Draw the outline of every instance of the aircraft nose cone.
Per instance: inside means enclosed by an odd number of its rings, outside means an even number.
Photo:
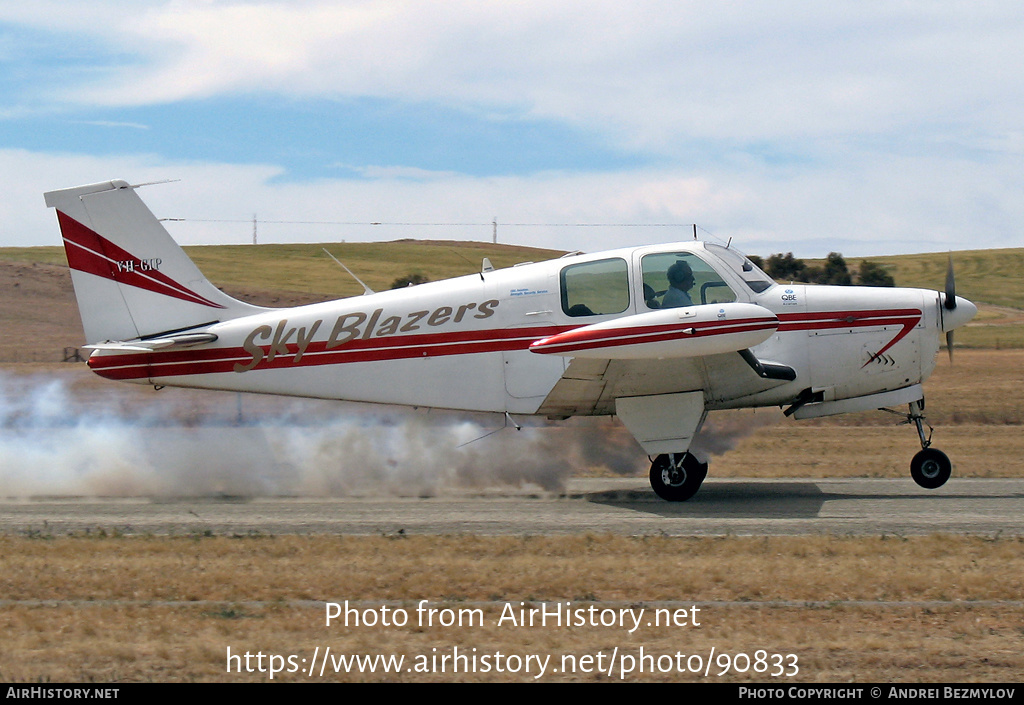
[[[978,311],[977,306],[970,301],[957,295],[955,298],[956,306],[953,310],[943,308],[943,331],[948,332],[964,325],[974,318]]]

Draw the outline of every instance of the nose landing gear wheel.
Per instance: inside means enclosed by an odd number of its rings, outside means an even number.
[[[920,486],[927,489],[934,489],[942,486],[949,478],[951,474],[951,463],[947,456],[941,451],[933,448],[925,448],[915,455],[911,463],[911,475],[915,482]]]
[[[653,461],[650,472],[650,481],[653,489],[658,496],[668,501],[683,501],[687,500],[696,494],[707,475],[708,467],[707,463],[702,463],[693,455],[688,452],[683,453],[661,454]]]

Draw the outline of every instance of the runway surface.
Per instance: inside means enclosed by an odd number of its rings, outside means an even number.
[[[685,503],[668,503],[657,499],[643,478],[618,479],[573,479],[562,493],[522,490],[457,491],[437,497],[405,498],[371,496],[326,499],[306,498],[142,498],[120,499],[68,498],[7,499],[0,502],[0,533],[11,535],[35,533],[50,534],[99,530],[136,534],[228,534],[392,534],[400,532],[422,534],[573,534],[586,532],[634,535],[793,535],[818,534],[857,535],[950,533],[961,534],[1024,534],[1024,480],[990,479],[954,479],[938,490],[921,490],[910,479],[764,480],[742,479],[708,480],[697,497]]]

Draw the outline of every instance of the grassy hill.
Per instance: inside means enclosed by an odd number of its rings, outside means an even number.
[[[325,247],[375,290],[385,290],[398,278],[416,273],[435,280],[478,272],[485,256],[498,268],[526,261],[540,261],[560,256],[561,251],[472,242],[402,240],[382,243],[332,243],[193,246],[184,248],[208,278],[233,296],[262,305],[289,306],[360,294],[362,288],[322,251]],[[1024,348],[1024,248],[966,251],[953,253],[958,293],[981,305],[980,315],[966,328],[957,333],[958,346],[990,348]],[[81,344],[63,247],[37,247],[33,248],[0,248],[0,263],[6,263],[12,287],[21,287],[4,300],[5,312],[0,318],[13,335],[17,326],[39,326],[40,312],[67,308],[51,322],[52,334],[37,330],[29,337],[49,346]],[[870,258],[892,273],[898,286],[943,289],[948,259],[946,252]],[[44,273],[51,279],[64,279],[61,287],[39,279]],[[861,259],[849,258],[850,269],[858,267]],[[56,333],[70,329],[78,333]]]
[[[559,251],[468,242],[426,241],[403,240],[383,243],[357,243],[236,246],[214,246],[186,248],[189,254],[210,280],[227,289],[256,285],[273,289],[306,291],[321,294],[328,298],[361,294],[363,289],[324,252],[325,248],[375,291],[388,289],[397,277],[419,273],[432,281],[479,272],[485,256],[498,268],[526,261],[539,261],[561,256]]]
[[[496,244],[469,242],[400,240],[381,243],[319,243],[207,246],[188,246],[184,249],[209,280],[232,295],[270,305],[284,305],[292,299],[330,299],[361,294],[363,289],[322,250],[327,249],[373,289],[377,291],[388,289],[397,278],[411,274],[421,274],[431,281],[480,272],[483,257],[489,258],[494,267],[501,268],[527,261],[540,261],[562,256],[561,251]],[[0,248],[0,260],[67,266],[63,247],[35,247],[31,248]]]
[[[314,293],[330,297],[360,294],[360,287],[322,251],[325,247],[375,290],[385,289],[398,277],[412,273],[422,274],[433,280],[478,272],[482,258],[487,256],[498,269],[525,261],[541,261],[561,256],[562,251],[475,242],[401,240],[381,243],[327,243],[195,246],[184,248],[209,279],[225,289],[261,288]],[[976,302],[1024,310],[1024,248],[953,252],[958,293]],[[947,252],[866,258],[881,265],[895,277],[896,285],[940,290],[944,287],[948,257]],[[67,265],[63,247],[0,248],[0,261]],[[852,270],[863,258],[847,258]]]
[[[952,253],[958,294],[974,301],[993,305],[1024,309],[1024,248],[962,251]],[[929,253],[923,254],[866,258],[883,266],[895,279],[897,286],[914,287],[943,290],[950,253]],[[847,263],[852,267],[860,264],[860,259],[850,258]]]
[[[1024,348],[1024,248],[986,250],[960,251],[952,253],[957,293],[979,305],[979,313],[973,322],[956,334],[957,346],[981,348]],[[928,253],[923,254],[860,258],[848,258],[847,262],[851,270],[859,266],[861,259],[869,259],[885,268],[893,276],[897,286],[942,290],[944,286],[950,253]]]

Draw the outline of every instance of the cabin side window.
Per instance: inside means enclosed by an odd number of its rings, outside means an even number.
[[[560,274],[561,294],[561,304],[564,313],[573,317],[615,314],[625,312],[629,305],[628,265],[624,259],[613,258],[592,262],[570,265],[562,269]]]
[[[645,305],[649,309],[672,308],[694,305],[733,302],[737,299],[734,291],[725,283],[717,272],[700,258],[690,252],[674,253],[670,252],[647,255],[642,258],[641,264]]]

